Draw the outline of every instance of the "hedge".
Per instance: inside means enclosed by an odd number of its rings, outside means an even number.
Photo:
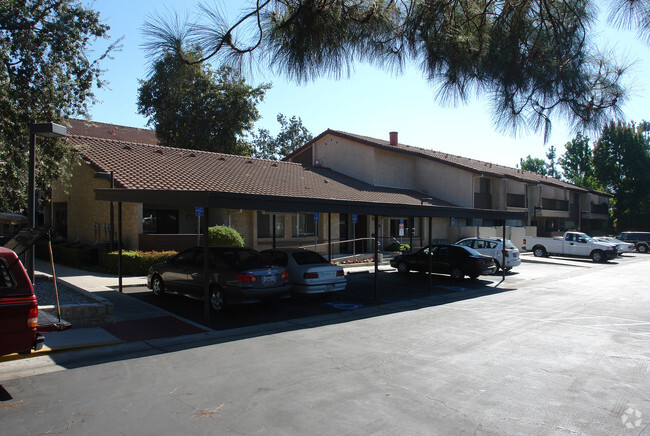
[[[386,248],[387,251],[395,251],[406,252],[410,251],[410,247],[409,244],[401,244],[397,242],[393,242],[388,246]]]
[[[165,260],[177,254],[177,251],[164,251],[160,252],[154,251],[149,252],[139,251],[122,251],[122,274],[126,276],[142,276],[146,275],[151,265]],[[103,264],[107,274],[118,274],[118,252],[105,253],[103,259]]]

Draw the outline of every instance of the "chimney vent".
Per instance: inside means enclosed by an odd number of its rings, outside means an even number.
[[[396,131],[392,132],[389,132],[390,144],[392,146],[398,147],[398,132],[394,132]]]

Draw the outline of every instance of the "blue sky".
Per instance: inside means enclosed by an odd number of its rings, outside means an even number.
[[[550,141],[545,146],[541,132],[515,135],[494,128],[487,99],[473,98],[468,104],[451,107],[435,101],[435,89],[424,80],[419,69],[410,68],[400,75],[395,75],[364,64],[357,64],[351,75],[337,80],[324,78],[303,86],[271,74],[255,73],[248,83],[272,82],[273,88],[267,92],[265,100],[258,108],[262,116],[255,128],[265,128],[274,133],[278,132],[277,114],[301,117],[304,126],[315,136],[329,128],[388,140],[389,131],[398,131],[400,143],[515,167],[520,158],[530,155],[542,158],[550,145],[555,145],[559,154],[565,152],[564,145],[576,135],[559,120],[554,120]],[[111,28],[110,34],[113,40],[123,36],[123,48],[103,63],[104,77],[109,83],[108,88],[95,90],[99,102],[90,108],[91,118],[96,121],[145,128],[147,120],[137,113],[138,80],[147,78],[150,64],[141,46],[143,22],[148,15],[173,9],[183,14],[187,11],[195,11],[195,1],[182,2],[165,0],[97,0],[91,5]],[[650,104],[647,97],[650,90],[650,46],[641,42],[633,33],[613,29],[604,24],[597,43],[614,51],[616,55],[636,62],[628,77],[628,84],[633,87],[629,101],[623,108],[628,121],[650,120]],[[247,1],[227,0],[227,7],[231,18],[235,18],[238,5],[245,6]],[[99,41],[95,52],[100,53],[107,43]]]

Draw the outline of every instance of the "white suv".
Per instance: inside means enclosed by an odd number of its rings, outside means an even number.
[[[502,250],[503,250],[502,240],[499,238],[487,238],[475,237],[460,240],[455,244],[469,247],[479,252],[479,253],[493,257],[497,266],[497,270],[500,269],[503,258]],[[510,240],[506,239],[505,270],[508,271],[521,264],[521,261],[519,251],[516,247]]]

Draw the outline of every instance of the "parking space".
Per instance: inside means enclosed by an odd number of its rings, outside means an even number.
[[[500,274],[482,276],[477,280],[454,281],[448,276],[434,274],[431,279],[432,291],[428,291],[429,278],[427,274],[414,272],[404,275],[391,268],[382,267],[379,273],[379,286],[376,295],[374,287],[375,278],[371,267],[366,270],[349,269],[346,274],[348,285],[345,291],[328,296],[318,295],[299,295],[292,298],[264,303],[229,307],[217,314],[212,314],[210,322],[206,324],[203,318],[203,302],[176,295],[167,295],[158,299],[147,287],[126,287],[125,293],[197,323],[205,324],[217,331],[283,321],[297,320],[306,317],[351,311],[365,307],[407,300],[426,300],[426,304],[443,304],[447,302],[468,299],[501,292],[511,292],[531,285],[554,281],[586,274],[594,269],[606,269],[644,255],[637,253],[627,255],[604,264],[595,263],[587,259],[565,258],[537,258],[526,252],[522,257],[522,264],[506,274],[505,281]]]

